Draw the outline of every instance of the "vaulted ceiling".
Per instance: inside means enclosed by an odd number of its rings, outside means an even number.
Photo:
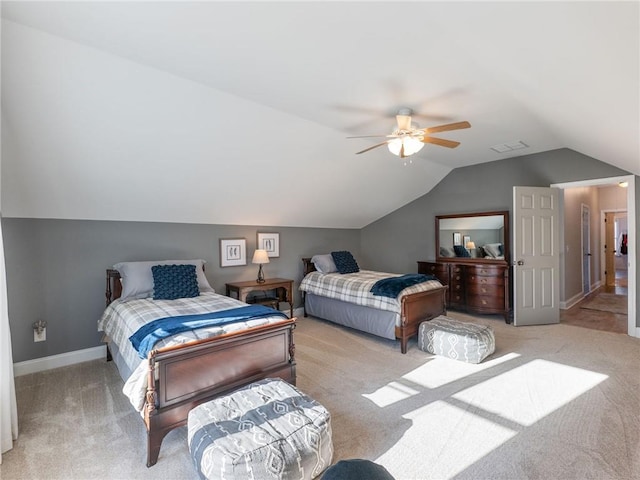
[[[360,228],[425,194],[454,168],[559,148],[570,148],[640,176],[639,2],[151,2],[2,2],[2,211],[4,216],[21,217],[183,222],[225,224]],[[350,135],[389,134],[395,124],[394,116],[401,106],[414,109],[421,128],[468,119],[473,128],[439,135],[462,143],[456,150],[428,144],[406,164],[383,148],[354,155],[379,139],[345,139]],[[499,152],[490,147],[520,141],[529,148]]]

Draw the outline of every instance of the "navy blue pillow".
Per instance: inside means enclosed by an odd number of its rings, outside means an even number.
[[[465,247],[461,246],[454,246],[454,251],[456,255],[456,257],[471,257],[470,253],[469,252]]]
[[[352,255],[349,251],[336,251],[331,253],[333,259],[337,269],[340,274],[356,273],[360,271],[359,267],[356,261]]]
[[[151,267],[154,283],[153,300],[171,300],[181,298],[189,298],[199,296],[199,291],[195,265],[182,265],[173,264],[169,265],[156,265]]]

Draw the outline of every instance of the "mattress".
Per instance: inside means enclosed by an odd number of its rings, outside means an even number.
[[[104,332],[110,345],[110,350],[115,353],[118,369],[125,382],[123,391],[138,412],[143,409],[147,384],[148,363],[146,359],[141,359],[129,339],[141,326],[154,320],[171,316],[194,315],[246,306],[247,304],[235,299],[211,292],[204,292],[197,297],[171,300],[133,299],[123,301],[116,299],[106,308],[98,323],[98,330]],[[259,318],[223,325],[208,327],[181,333],[160,341],[154,347],[160,348],[218,336],[224,334],[240,331],[267,324],[281,322],[283,318],[277,315],[272,317]]]
[[[431,280],[410,286],[402,290],[396,299],[372,294],[371,289],[377,281],[387,278],[402,276],[397,274],[365,270],[361,270],[356,273],[347,274],[333,273],[324,274],[316,271],[308,274],[303,279],[299,288],[304,292],[335,299],[345,302],[401,314],[401,299],[405,295],[431,290],[443,286],[438,280]]]

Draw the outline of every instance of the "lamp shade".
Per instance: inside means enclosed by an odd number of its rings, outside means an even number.
[[[475,249],[476,247],[474,242],[472,241],[470,241],[466,243],[466,248],[469,249]]]
[[[405,137],[392,139],[388,144],[389,151],[395,155],[400,156],[402,147],[404,144],[404,157],[409,156],[414,154],[423,149],[424,143],[418,139],[409,136]]]
[[[253,265],[254,264],[264,264],[269,263],[269,258],[266,250],[261,249],[257,249],[254,253],[252,260]]]

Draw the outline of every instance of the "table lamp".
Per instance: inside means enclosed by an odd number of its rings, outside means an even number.
[[[474,242],[472,241],[470,241],[466,243],[466,248],[469,250],[475,249],[476,247]]]
[[[262,265],[268,263],[269,263],[269,258],[266,250],[261,249],[257,249],[254,253],[252,260],[252,264],[259,264],[259,268],[257,280],[258,283],[263,283],[265,282]]]

